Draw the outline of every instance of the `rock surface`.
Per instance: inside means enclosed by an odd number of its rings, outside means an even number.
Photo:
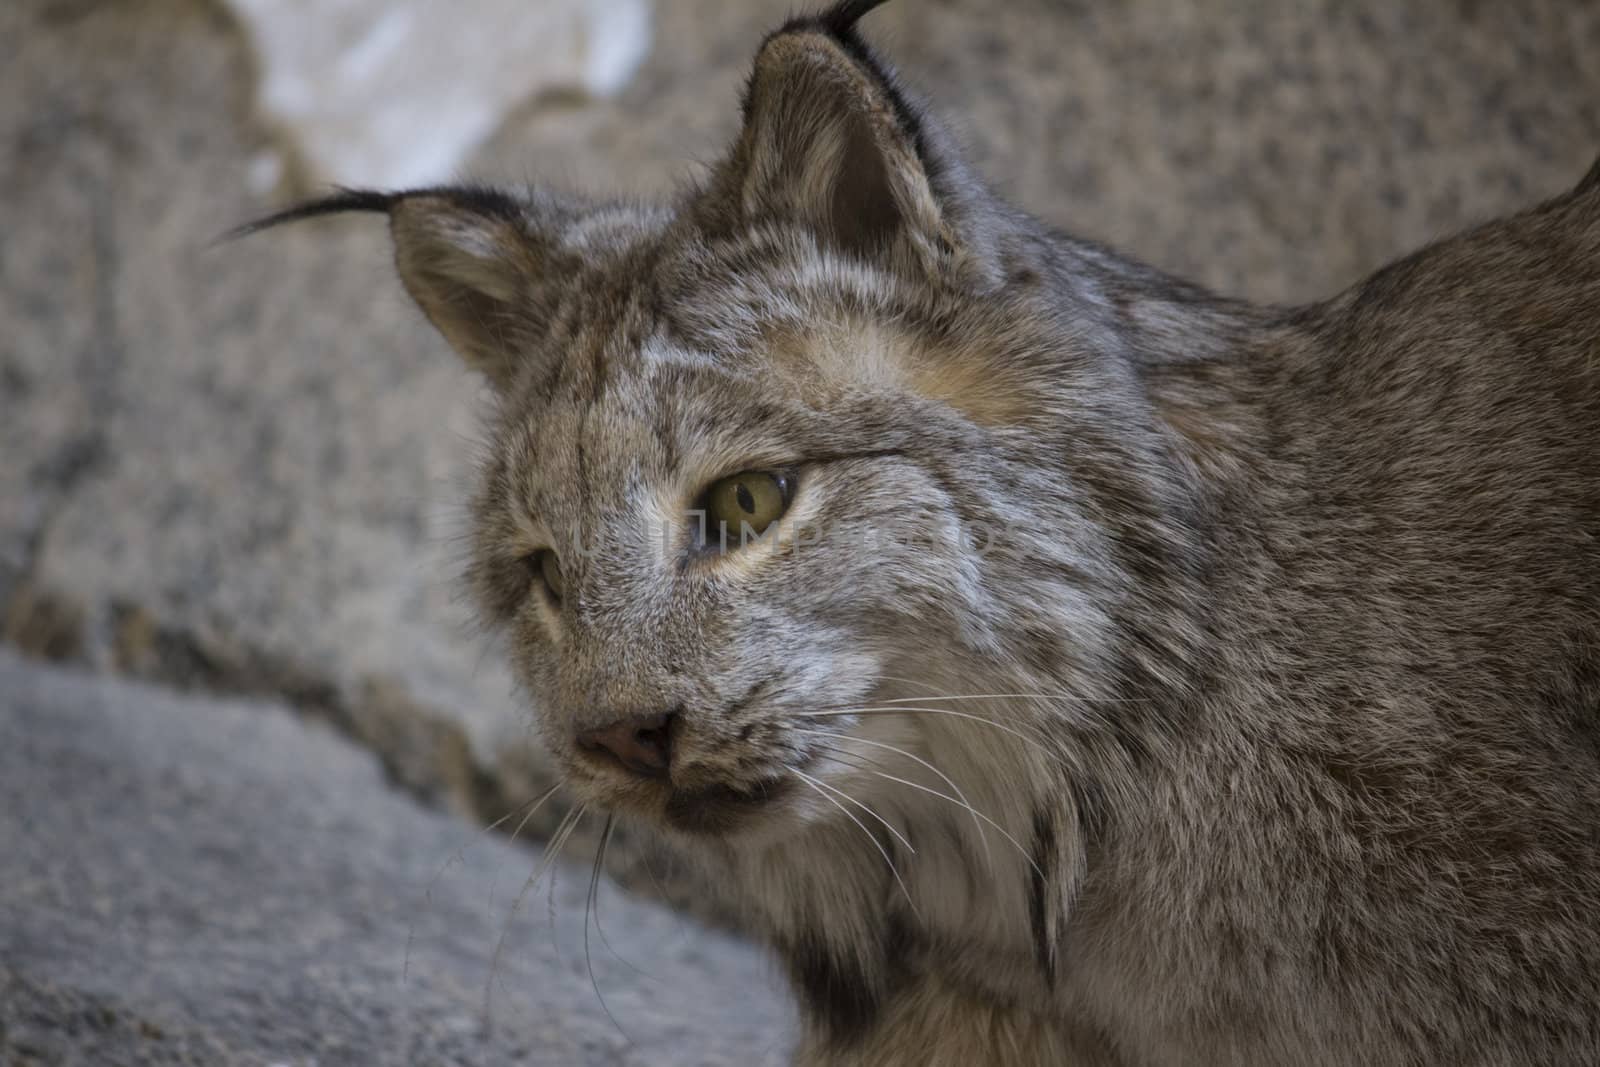
[[[428,185],[450,180],[473,148],[494,131],[509,110],[536,96],[600,97],[616,92],[626,81],[649,46],[649,0],[455,0],[447,5],[425,0],[226,0],[248,31],[258,60],[260,113],[281,126],[306,175],[344,185]]]
[[[749,947],[603,885],[598,904],[605,941],[586,912],[590,867],[561,863],[551,908],[541,885],[513,912],[513,902],[537,857],[392,791],[371,755],[279,705],[187,699],[142,686],[86,677],[0,656],[0,1064],[352,1064],[743,1065],[782,1062],[793,1024],[771,968]],[[492,1012],[485,1023],[484,993],[493,976]],[[585,962],[586,917],[594,980]]]
[[[0,619],[7,639],[30,650],[183,685],[284,697],[380,749],[397,777],[421,791],[475,811],[478,774],[502,751],[525,751],[526,719],[515,712],[505,674],[474,638],[454,593],[456,513],[470,466],[475,389],[392,285],[386,237],[379,226],[333,226],[218,247],[217,235],[264,206],[246,191],[250,160],[272,142],[252,115],[249,52],[233,24],[207,3],[179,0],[159,5],[0,4],[0,202],[10,220],[0,247],[0,569]]]

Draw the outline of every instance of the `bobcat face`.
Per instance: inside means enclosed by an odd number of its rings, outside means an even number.
[[[732,834],[852,815],[839,801],[924,768],[948,708],[924,706],[949,691],[1005,693],[1040,686],[1088,700],[1106,692],[1130,594],[1120,555],[1159,556],[1181,539],[1158,528],[1169,451],[1126,364],[1103,358],[1107,310],[1120,298],[1077,280],[1064,303],[1060,253],[970,178],[940,129],[914,108],[852,29],[860,4],[784,27],[761,46],[746,95],[742,133],[710,178],[666,209],[594,204],[549,194],[454,187],[386,194],[349,192],[292,210],[260,225],[350,208],[388,212],[404,285],[458,352],[490,381],[498,402],[486,475],[477,498],[473,584],[486,618],[503,628],[547,742],[584,798],[692,834]],[[945,757],[956,760],[1007,742],[1008,726]],[[1063,690],[1061,665],[1078,668]]]
[[[927,664],[968,660],[997,638],[980,621],[998,611],[987,557],[1065,491],[988,485],[982,458],[1016,452],[994,416],[1020,400],[1000,376],[977,376],[972,352],[1003,354],[957,326],[930,329],[928,293],[884,270],[825,247],[803,227],[773,227],[754,238],[671,232],[642,220],[608,240],[611,273],[589,269],[569,292],[534,355],[506,372],[490,468],[477,504],[475,584],[487,614],[505,625],[520,679],[537,702],[543,735],[586,797],[690,833],[752,833],[811,818],[837,818],[828,784],[866,771],[885,752],[851,747],[849,710],[930,678]],[[957,323],[983,319],[956,294],[938,294]],[[901,728],[868,731],[886,743],[914,743]]]
[[[487,608],[508,627],[521,680],[538,699],[543,734],[580,789],[605,804],[651,815],[690,831],[730,828],[758,813],[797,807],[793,769],[816,772],[829,746],[801,726],[828,727],[795,713],[859,701],[873,688],[888,656],[874,635],[890,618],[949,612],[939,562],[908,546],[862,544],[874,532],[950,512],[949,496],[917,463],[898,454],[887,397],[865,397],[849,415],[810,403],[759,348],[707,348],[643,306],[634,306],[619,321],[580,326],[544,380],[520,382],[499,427],[495,463],[478,502],[477,585]]]
[[[509,634],[515,671],[536,702],[542,733],[585,798],[690,833],[732,833],[850,815],[839,802],[933,765],[983,755],[1027,766],[1014,725],[954,743],[937,728],[966,713],[936,704],[950,692],[1017,693],[1046,687],[1066,702],[1011,709],[1021,723],[1127,691],[1158,635],[1124,648],[1142,600],[1167,598],[1162,560],[1190,549],[1167,516],[1184,502],[1172,438],[1160,425],[1114,325],[1150,314],[1097,249],[1056,247],[970,177],[941,130],[910,104],[850,25],[865,7],[844,5],[829,15],[793,22],[763,43],[748,87],[743,132],[708,180],[660,210],[470,188],[344,194],[290,211],[265,224],[348,208],[388,211],[403,283],[455,349],[490,381],[498,401],[487,473],[477,500],[473,583],[486,616]],[[1085,728],[1119,728],[1085,712]]]

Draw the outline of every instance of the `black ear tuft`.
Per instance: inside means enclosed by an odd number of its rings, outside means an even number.
[[[388,213],[402,194],[339,187],[335,192],[326,196],[305,202],[241,225],[226,232],[219,240],[226,241],[244,237],[281,225],[319,216],[356,211]]]
[[[241,225],[226,232],[218,241],[230,241],[282,225],[317,217],[348,212],[392,213],[397,204],[408,198],[433,197],[489,217],[510,220],[520,218],[521,208],[517,201],[501,191],[480,184],[431,187],[394,192],[337,187],[331,194],[297,204],[288,208]]]
[[[799,31],[822,32],[840,40],[858,37],[855,24],[868,13],[887,2],[887,0],[840,0],[826,10],[812,14],[797,15],[790,18],[770,36]]]
[[[831,7],[815,16],[816,22],[824,27],[832,34],[842,37],[847,34],[853,34],[856,22],[888,0],[840,0]]]
[[[795,18],[762,40],[745,88],[742,132],[700,201],[701,218],[708,232],[725,233],[764,219],[786,220],[811,229],[826,245],[855,257],[907,271],[954,271],[977,284],[989,285],[995,276],[990,201],[980,183],[969,174],[945,131],[903,91],[891,68],[874,54],[855,28],[858,20],[884,0],[846,0],[821,13]]]
[[[925,152],[926,145],[922,130],[922,120],[901,89],[893,71],[864,40],[856,26],[860,19],[889,0],[841,0],[818,14],[796,16],[768,35],[763,44],[785,34],[796,32],[819,32],[831,38],[874,79],[889,104],[902,131],[912,141],[920,156]],[[744,99],[744,113],[748,119],[750,103],[748,85]]]
[[[408,293],[459,354],[498,387],[510,384],[546,325],[561,283],[576,271],[575,256],[562,248],[561,233],[572,212],[550,196],[523,200],[485,186],[457,185],[389,192],[341,188],[327,196],[302,203],[244,225],[226,235],[226,240],[301,220],[352,211],[382,213],[388,217],[398,271]]]

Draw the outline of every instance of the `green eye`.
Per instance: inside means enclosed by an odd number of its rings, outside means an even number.
[[[713,484],[705,494],[704,502],[707,524],[706,536],[709,542],[720,542],[725,535],[727,545],[738,545],[747,528],[749,536],[759,536],[786,512],[792,493],[791,479],[785,474],[761,471],[747,471],[723,479]]]
[[[563,577],[558,558],[554,552],[543,548],[525,559],[529,569],[543,583],[552,599],[558,602],[562,600],[564,593]]]

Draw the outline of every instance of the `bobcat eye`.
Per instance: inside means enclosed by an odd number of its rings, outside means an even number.
[[[708,489],[703,500],[709,536],[723,533],[730,538],[737,538],[748,528],[750,535],[760,535],[787,510],[792,494],[792,479],[786,474],[761,471],[747,471],[719,480]]]
[[[558,603],[562,600],[564,593],[563,579],[559,561],[555,553],[548,549],[541,549],[524,558],[524,564],[533,578],[543,583],[546,591],[553,601]]]

